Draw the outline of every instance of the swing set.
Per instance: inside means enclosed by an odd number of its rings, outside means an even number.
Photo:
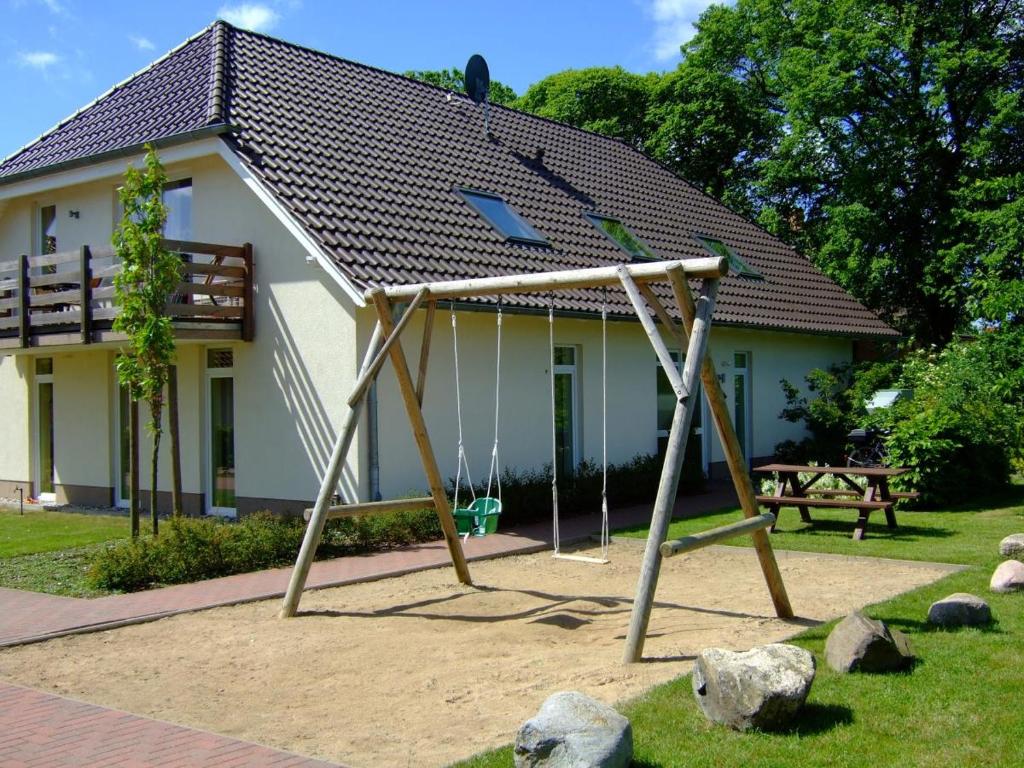
[[[777,616],[792,619],[793,613],[766,530],[774,520],[772,515],[762,515],[714,366],[706,353],[718,283],[729,267],[724,257],[680,260],[370,288],[364,294],[365,301],[376,309],[377,322],[356,381],[347,401],[348,413],[336,441],[314,507],[306,512],[307,528],[280,612],[282,618],[295,616],[323,528],[328,519],[431,507],[437,514],[457,577],[462,584],[473,585],[462,546],[468,536],[494,532],[501,510],[500,465],[498,435],[501,367],[501,296],[620,286],[624,291],[657,356],[675,394],[676,403],[626,639],[623,662],[640,661],[663,558],[739,534],[750,534]],[[486,496],[475,498],[463,509],[457,503],[463,468],[472,487],[462,436],[461,395],[458,366],[457,324],[452,310],[459,437],[455,505],[450,505],[422,411],[432,333],[438,301],[498,296],[495,432]],[[421,498],[331,505],[365,404],[367,391],[388,358],[392,366],[431,494]],[[666,541],[692,418],[699,403],[700,382],[719,435],[745,520],[671,542]],[[554,556],[565,559],[607,562],[607,301],[602,302],[603,453],[604,475],[602,494],[602,557],[589,558],[561,553],[558,526],[557,455],[553,464]],[[400,339],[420,307],[426,307],[416,381],[412,374]],[[687,350],[683,370],[680,374],[652,316],[652,312],[676,343]],[[656,283],[668,283],[683,324],[677,324],[651,286]],[[553,411],[555,403],[554,360],[554,299],[548,313]],[[693,279],[703,280],[696,301],[687,282]],[[396,324],[393,313],[396,304],[408,304]],[[557,454],[557,438],[553,422],[552,445]],[[498,496],[491,497],[492,480]]]

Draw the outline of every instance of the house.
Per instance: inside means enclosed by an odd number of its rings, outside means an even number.
[[[217,22],[0,163],[0,496],[29,495],[88,505],[122,504],[127,494],[127,398],[117,385],[110,276],[117,267],[108,245],[119,214],[116,191],[127,164],[139,162],[146,141],[155,144],[169,175],[167,237],[185,264],[186,278],[169,305],[178,337],[183,485],[187,512],[233,515],[263,508],[298,511],[314,498],[376,317],[362,299],[368,286],[717,255],[729,257],[732,274],[722,282],[710,345],[747,457],[764,457],[801,427],[780,421],[782,377],[799,382],[809,369],[850,360],[854,342],[896,333],[792,249],[621,142],[502,107],[490,106],[487,131],[481,108],[463,95]],[[620,292],[570,291],[554,299],[559,463],[566,468],[601,453],[601,306],[608,305],[608,458],[614,462],[655,451],[672,409],[655,356]],[[504,466],[537,468],[552,460],[547,297],[504,297],[501,446]],[[391,372],[378,382],[342,484],[363,498],[424,488],[424,480]],[[493,427],[496,352],[494,303],[457,304],[465,445],[477,478],[487,471]],[[455,476],[457,434],[450,307],[435,314],[430,379],[423,403],[443,472]],[[697,459],[707,471],[723,460],[716,437],[698,426]],[[171,481],[166,451],[161,482]]]

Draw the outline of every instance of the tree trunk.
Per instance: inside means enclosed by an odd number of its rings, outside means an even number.
[[[158,464],[159,450],[162,430],[158,428],[154,433],[153,444],[153,450],[151,462],[151,491],[150,498],[152,531],[154,537],[158,536],[159,530],[157,500],[158,494],[157,490],[158,486]],[[159,424],[162,415],[158,412],[154,414],[154,422]]]
[[[139,416],[139,407],[131,389],[129,389],[129,451],[130,455],[129,468],[131,536],[137,539],[140,533],[140,485],[139,481],[140,475],[140,455],[138,434]]]
[[[177,372],[177,365],[172,365],[169,370],[168,387],[168,397],[170,444],[172,464],[172,507],[174,516],[179,517],[183,514],[182,510],[181,463],[181,457],[179,441],[178,383]]]

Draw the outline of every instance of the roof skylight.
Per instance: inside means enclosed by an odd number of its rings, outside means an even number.
[[[730,247],[718,239],[700,235],[694,235],[695,239],[703,245],[714,256],[727,258],[731,274],[759,280],[764,279],[762,274],[750,266]]]
[[[586,218],[599,230],[635,259],[657,260],[657,257],[645,243],[638,238],[618,219],[591,212],[585,212]]]
[[[456,188],[460,195],[505,238],[511,241],[547,245],[548,241],[541,235],[498,195],[469,189]]]

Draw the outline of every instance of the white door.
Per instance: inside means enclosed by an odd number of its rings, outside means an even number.
[[[207,422],[206,447],[206,478],[207,514],[229,517],[237,516],[235,487],[233,354],[231,349],[208,349],[207,353],[206,378]]]
[[[667,445],[667,441],[676,405],[676,397],[668,378],[663,371],[660,361],[656,359],[657,381],[657,441],[658,455],[663,456]],[[709,452],[705,443],[705,431],[703,427],[705,416],[704,412],[706,407],[700,381],[694,397],[698,398],[698,406],[694,413],[691,424],[691,438],[687,444],[687,455],[692,459],[695,455],[699,461],[701,472],[707,477]],[[676,365],[677,371],[681,374],[685,356],[674,350],[670,350],[670,354]]]

